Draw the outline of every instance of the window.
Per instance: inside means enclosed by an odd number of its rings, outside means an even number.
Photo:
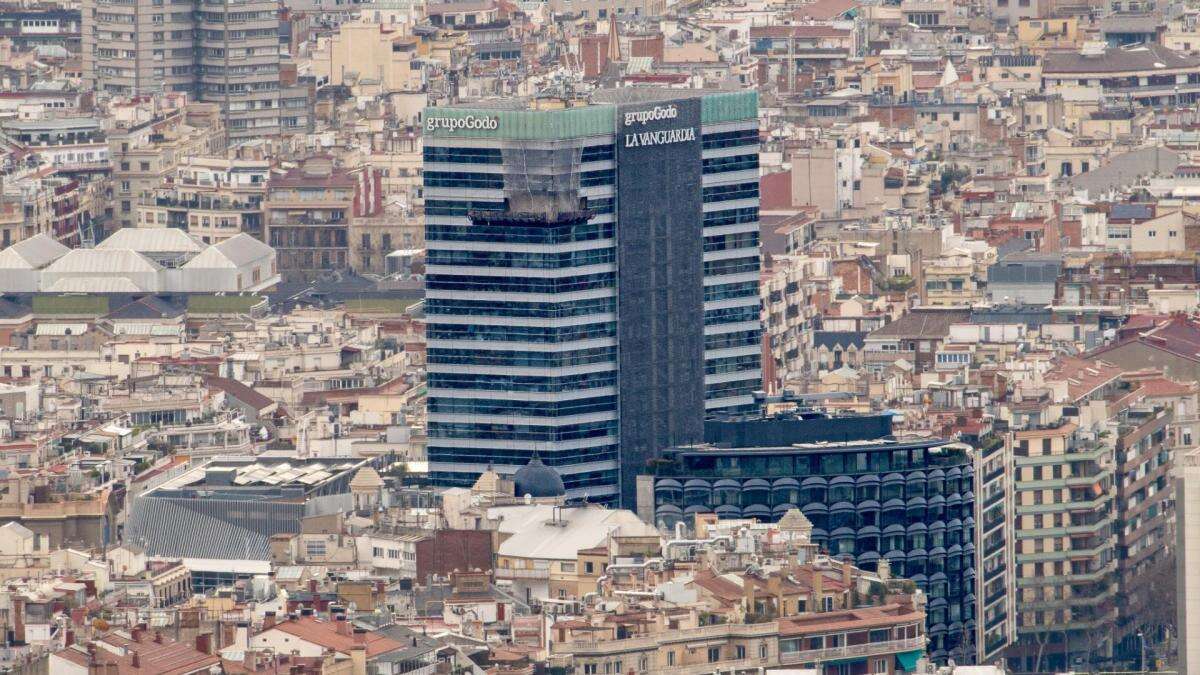
[[[709,647],[707,651],[707,657],[709,663],[714,663],[720,661],[720,647]]]
[[[675,666],[675,652],[670,650],[667,654],[667,666]]]
[[[887,663],[887,659],[874,659],[873,664],[872,673],[876,675],[886,675],[888,672]]]
[[[324,540],[318,539],[305,541],[305,547],[306,557],[312,558],[317,557],[324,557],[326,554],[326,545]]]
[[[768,656],[768,645],[764,642],[759,645],[758,653],[760,659],[766,659]],[[803,613],[803,610],[800,611]]]
[[[740,660],[744,660],[746,657],[746,651],[745,646],[741,645],[737,645],[735,648],[735,659]]]

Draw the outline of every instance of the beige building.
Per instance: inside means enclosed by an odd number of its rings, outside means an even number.
[[[225,129],[218,106],[210,104],[191,104],[148,122],[116,130],[109,135],[109,155],[112,161],[113,207],[114,222],[117,227],[135,227],[138,223],[138,205],[154,193],[185,157],[216,153],[224,150],[226,143]]]
[[[414,64],[419,40],[399,27],[363,19],[356,22],[342,24],[336,33],[322,41],[312,55],[313,74],[333,85],[354,85],[368,81],[377,81],[382,93],[420,91],[423,81],[423,68]]]
[[[137,227],[170,227],[183,229],[206,244],[215,244],[243,232],[259,239],[263,238],[262,217],[262,203],[270,173],[270,162],[263,160],[242,160],[217,157],[186,157],[171,175],[167,176],[158,187],[139,200]]]
[[[660,16],[664,13],[666,6],[665,0],[619,0],[611,1],[601,0],[550,0],[547,6],[551,14],[596,19],[603,19],[608,17],[611,11],[619,17],[627,16],[634,17],[641,17],[646,16],[653,17]]]
[[[947,256],[930,260],[925,263],[922,272],[924,283],[922,287],[924,303],[930,306],[968,306],[981,299],[982,295],[975,278],[975,265],[970,255],[947,255]]]

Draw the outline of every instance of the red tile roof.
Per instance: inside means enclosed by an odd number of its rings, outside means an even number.
[[[337,630],[336,622],[325,621],[312,617],[300,617],[300,618],[276,624],[271,630],[277,630],[291,635],[303,640],[337,652],[348,653],[358,644],[358,636],[341,634]],[[381,654],[403,648],[403,644],[378,633],[368,632],[361,636],[364,641],[368,658],[372,658]]]
[[[121,656],[98,646],[94,652],[95,663],[115,665],[118,675],[145,675],[150,672],[159,675],[189,675],[195,673],[207,673],[210,668],[221,660],[216,656],[203,653],[186,644],[176,642],[164,637],[159,643],[149,635],[144,636],[137,642],[114,633],[100,639],[105,643],[126,652]],[[82,646],[76,646],[56,652],[57,656],[84,668],[88,666],[89,656]],[[134,656],[136,652],[138,665],[134,668]]]

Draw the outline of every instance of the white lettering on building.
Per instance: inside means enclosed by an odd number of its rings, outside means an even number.
[[[644,125],[649,122],[670,119],[675,119],[678,115],[678,108],[674,105],[656,106],[651,109],[641,111],[629,112],[624,113],[624,126],[631,126],[636,123]]]
[[[696,141],[695,127],[686,128],[626,134],[624,147],[628,148],[669,144]]]
[[[499,125],[499,117],[468,115],[463,117],[427,117],[425,121],[426,132],[432,132],[440,128],[448,131],[463,130],[496,130]]]

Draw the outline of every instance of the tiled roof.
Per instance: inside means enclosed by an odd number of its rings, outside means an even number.
[[[969,321],[970,309],[946,309],[918,308],[910,311],[894,321],[870,333],[869,338],[942,338],[947,337],[951,324]]]
[[[309,616],[276,624],[271,630],[281,631],[305,641],[337,652],[348,653],[358,644],[359,636],[338,633],[336,622],[325,621]],[[375,632],[369,632],[360,635],[366,647],[367,657],[372,658],[384,653],[403,648],[404,644]]]

